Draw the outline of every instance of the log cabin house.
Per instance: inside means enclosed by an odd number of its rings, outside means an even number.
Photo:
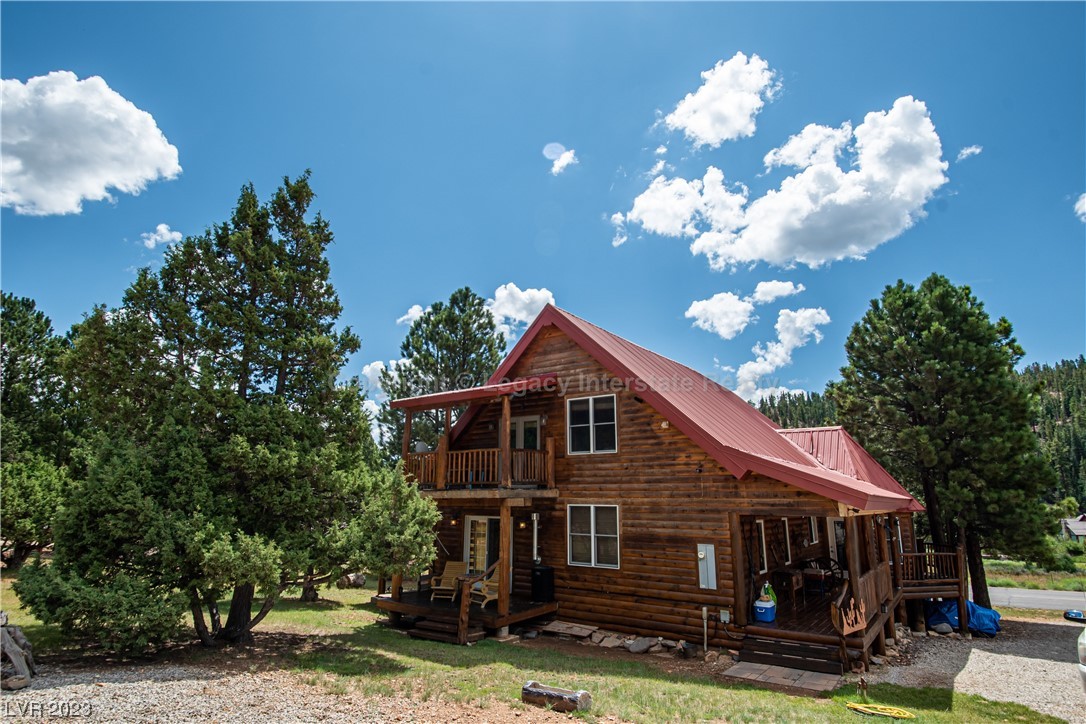
[[[443,516],[436,530],[439,556],[432,569],[440,574],[448,560],[468,563],[457,600],[432,600],[425,580],[409,592],[394,578],[391,592],[373,599],[397,623],[407,616],[415,636],[465,643],[526,620],[558,614],[562,620],[623,632],[741,649],[741,658],[838,673],[852,660],[882,651],[907,598],[956,597],[965,615],[961,551],[915,551],[911,514],[924,508],[841,427],[783,431],[737,395],[695,371],[548,304],[528,328],[486,385],[393,401],[392,406],[407,411],[403,448],[405,471],[438,504]],[[435,451],[412,447],[411,417],[424,410],[444,410],[446,427]],[[778,599],[774,622],[756,621],[753,604],[766,581],[773,583]],[[483,578],[500,581],[497,600],[480,607],[470,596]],[[465,410],[450,428],[452,408]]]

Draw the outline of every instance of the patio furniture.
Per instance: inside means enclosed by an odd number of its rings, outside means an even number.
[[[464,561],[451,561],[446,562],[441,575],[432,576],[430,581],[431,589],[431,600],[442,598],[454,601],[459,593],[460,579],[468,574],[468,563]]]
[[[499,586],[497,580],[498,576],[494,575],[489,578],[482,580],[477,587],[473,587],[471,593],[471,599],[473,603],[478,603],[482,609],[490,602],[498,600],[499,590]]]
[[[818,591],[820,598],[830,593],[844,581],[844,574],[837,562],[827,557],[822,557],[805,561],[801,565],[805,588],[810,588]]]
[[[788,592],[790,595],[793,611],[796,610],[796,595],[797,591],[801,593],[803,597],[804,606],[806,606],[806,598],[805,577],[802,570],[794,569],[779,569],[773,572],[773,587],[780,593]]]

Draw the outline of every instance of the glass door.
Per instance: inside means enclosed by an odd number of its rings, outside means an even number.
[[[517,417],[511,419],[510,424],[511,447],[515,449],[529,449],[536,450],[540,449],[540,419],[537,415],[530,417]]]
[[[498,561],[500,554],[500,518],[485,516],[468,516],[466,520],[465,533],[465,560],[468,564],[468,572],[472,575],[482,574]],[[512,560],[510,560],[509,572],[512,578]],[[512,545],[509,550],[512,554]]]

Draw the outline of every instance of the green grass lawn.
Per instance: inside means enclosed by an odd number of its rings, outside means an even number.
[[[1075,573],[1042,571],[1022,561],[986,559],[984,563],[988,585],[996,587],[1019,588],[1039,590],[1086,591],[1086,556],[1079,556],[1074,559],[1078,569]]]
[[[724,681],[716,676],[684,670],[682,662],[666,658],[629,656],[600,649],[539,641],[508,645],[488,640],[467,648],[413,639],[377,623],[380,613],[368,602],[373,591],[322,589],[323,600],[311,605],[288,599],[280,602],[257,631],[276,631],[305,636],[305,644],[281,650],[276,665],[294,669],[302,681],[337,695],[372,696],[399,694],[422,700],[439,699],[472,703],[485,708],[490,701],[501,700],[519,707],[520,688],[529,678],[567,688],[588,690],[593,695],[593,712],[582,716],[588,720],[607,715],[638,722],[726,720],[732,722],[797,721],[822,722],[839,721],[857,716],[844,709],[847,702],[860,700],[852,686],[846,686],[833,697],[821,699],[789,695]],[[869,690],[870,701],[910,709],[921,722],[1000,721],[1056,722],[1020,705],[999,703],[942,689],[915,689],[879,684]],[[42,655],[61,650],[64,641],[52,627],[42,625],[19,609],[7,579],[0,587],[3,608],[12,614],[12,622],[22,626]]]

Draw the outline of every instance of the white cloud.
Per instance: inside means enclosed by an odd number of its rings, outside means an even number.
[[[743,331],[751,320],[755,307],[748,299],[743,299],[730,292],[719,293],[708,299],[693,302],[685,313],[685,317],[694,319],[694,326],[716,334],[726,340],[730,340]]]
[[[153,249],[157,246],[180,242],[182,238],[182,234],[177,231],[171,230],[168,224],[161,223],[157,225],[153,232],[146,232],[141,234],[141,239],[144,245],[148,249]]]
[[[547,304],[554,304],[554,295],[547,288],[537,289],[532,288],[520,290],[515,283],[510,282],[496,288],[493,299],[488,299],[485,304],[494,317],[498,330],[503,333],[508,341],[514,340],[520,327],[532,321]]]
[[[656,148],[654,153],[658,156],[662,156],[666,154],[668,149],[665,145],[661,145]]]
[[[693,93],[687,94],[663,120],[670,130],[680,130],[697,146],[718,147],[722,142],[753,135],[756,128],[755,118],[766,102],[773,97],[779,86],[775,81],[776,74],[769,68],[768,63],[755,54],[749,57],[738,51],[729,61],[718,61],[713,68],[700,73],[704,83]]]
[[[610,221],[615,230],[612,240],[612,246],[617,247],[625,243],[628,239],[628,234],[626,230],[625,217],[621,212],[617,212],[611,215]]]
[[[777,340],[764,345],[758,344],[752,348],[756,358],[741,365],[736,374],[737,386],[735,392],[748,401],[757,401],[771,394],[796,391],[780,386],[761,387],[766,376],[792,363],[792,355],[795,350],[804,346],[813,338],[817,344],[823,337],[818,327],[827,324],[832,320],[823,308],[803,308],[796,310],[780,310],[776,324]]]
[[[645,175],[651,178],[654,178],[660,174],[664,170],[667,165],[665,160],[661,158],[656,161],[652,167]]]
[[[81,213],[83,201],[113,200],[110,190],[139,195],[151,181],[174,178],[181,173],[177,149],[168,142],[152,116],[114,91],[98,76],[80,80],[70,71],[56,71],[44,76],[31,77],[25,84],[16,79],[0,81],[0,163],[2,167],[0,206],[11,207],[19,214],[42,215]]]
[[[430,311],[430,307],[423,308],[420,304],[414,304],[407,310],[405,314],[395,320],[397,325],[405,325],[409,326],[426,312]]]
[[[1074,204],[1074,211],[1081,222],[1086,223],[1086,193],[1082,193]]]
[[[693,222],[702,209],[701,192],[702,182],[698,180],[690,181],[680,178],[669,180],[663,176],[658,176],[652,181],[647,189],[635,199],[631,210],[626,216],[626,221],[639,223],[642,227],[651,232],[668,236],[692,236],[697,234],[697,229]]]
[[[723,174],[710,166],[703,181],[657,177],[636,200],[625,221],[638,223],[650,232],[673,237],[695,237],[690,247],[693,254],[704,254],[715,271],[764,262],[786,268],[800,262],[814,268],[845,258],[860,258],[880,245],[906,231],[925,215],[923,206],[947,180],[940,140],[924,103],[908,96],[897,99],[890,111],[871,112],[852,132],[854,156],[847,172],[835,160],[846,124],[837,129],[810,126],[766,157],[768,164],[808,165],[782,181],[779,187],[747,203],[748,189],[739,183],[730,190],[723,186]]]
[[[800,133],[793,136],[781,147],[771,150],[764,158],[764,163],[767,170],[777,166],[792,166],[802,170],[816,163],[836,163],[836,158],[847,145],[854,133],[851,124],[847,122],[838,128],[832,128],[815,124],[809,124]]]
[[[790,281],[780,281],[774,280],[759,282],[757,285],[754,293],[749,299],[757,304],[764,304],[772,302],[777,299],[798,294],[805,290],[805,286],[802,283],[797,285]]]
[[[960,162],[970,157],[978,155],[983,151],[983,147],[979,145],[971,145],[961,149],[958,154],[956,161]]]
[[[574,149],[569,149],[560,154],[558,158],[554,160],[551,171],[552,175],[558,175],[564,171],[569,166],[580,163],[576,157]]]

